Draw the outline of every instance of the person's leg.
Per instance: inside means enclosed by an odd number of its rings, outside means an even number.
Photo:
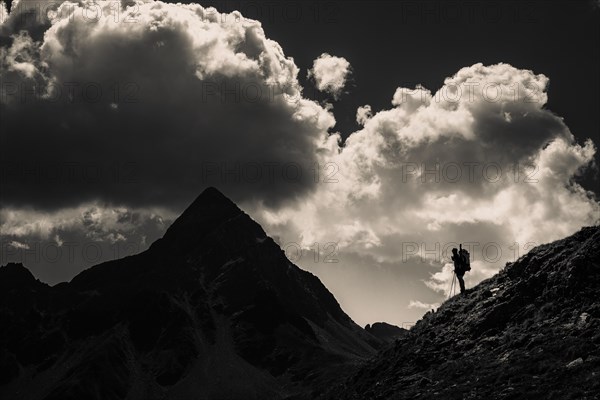
[[[460,285],[460,289],[461,293],[464,293],[466,289],[465,290],[465,285],[463,277],[463,275],[456,274]]]

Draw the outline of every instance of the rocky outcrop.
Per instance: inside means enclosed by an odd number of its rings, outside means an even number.
[[[365,326],[365,330],[374,336],[378,337],[386,342],[393,342],[394,340],[402,337],[408,333],[408,330],[400,327],[383,322],[377,322],[372,324],[368,324]]]

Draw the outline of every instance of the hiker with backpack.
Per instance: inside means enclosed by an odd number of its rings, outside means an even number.
[[[458,280],[460,285],[460,290],[463,294],[465,291],[464,275],[466,272],[471,270],[470,263],[470,255],[467,250],[462,248],[462,244],[459,244],[460,250],[453,248],[452,251],[453,254],[451,258],[454,263],[454,272]]]

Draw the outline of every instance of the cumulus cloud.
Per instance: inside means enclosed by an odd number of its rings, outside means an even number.
[[[337,242],[339,254],[350,252],[372,259],[370,269],[352,260],[345,261],[346,275],[379,274],[381,265],[396,265],[396,274],[432,290],[421,298],[409,297],[427,303],[440,302],[446,294],[452,277],[448,250],[462,242],[472,253],[473,270],[466,277],[467,285],[473,285],[497,272],[506,262],[513,261],[536,245],[569,235],[583,226],[598,223],[600,208],[593,195],[574,182],[573,177],[589,166],[596,150],[591,139],[578,144],[562,119],[546,109],[548,77],[502,63],[489,66],[476,64],[465,68],[445,80],[444,86],[434,93],[422,87],[397,89],[392,100],[393,107],[363,119],[364,127],[349,136],[344,145],[329,161],[334,165],[335,180],[324,181],[302,203],[273,212],[256,210],[269,229],[286,240],[310,243]],[[353,302],[351,294],[360,292],[365,283],[359,279],[339,278],[329,282],[334,291]],[[356,308],[376,309],[381,304],[366,297],[370,307],[365,307],[365,297],[356,298]],[[398,291],[391,296],[396,304],[408,301],[405,293]],[[322,269],[307,260],[302,266],[322,273]],[[387,320],[401,322],[390,312]],[[361,323],[371,322],[362,315]]]
[[[5,2],[4,1],[0,1],[0,24],[3,24],[6,20],[8,17],[8,10]]]
[[[327,53],[324,53],[313,61],[313,66],[308,72],[308,77],[314,79],[317,89],[320,91],[328,93],[336,99],[340,97],[346,84],[348,77],[351,72],[351,68],[350,64],[345,58],[332,56]]]
[[[367,121],[372,117],[372,109],[370,105],[367,105],[360,107],[357,109],[356,120],[358,124],[364,126]]]

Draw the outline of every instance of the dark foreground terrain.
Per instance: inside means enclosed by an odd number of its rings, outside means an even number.
[[[330,391],[328,399],[600,399],[600,227],[588,227],[565,239],[537,247],[514,263],[508,265],[498,274],[468,291],[465,296],[458,295],[446,302],[434,313],[429,312],[404,336]]]
[[[79,274],[72,281],[51,287],[39,281],[21,264],[9,264],[0,268],[0,399],[100,400],[207,399],[481,399],[597,399],[600,388],[600,227],[590,227],[560,241],[538,247],[471,290],[444,303],[435,313],[429,313],[409,331],[385,324],[374,324],[362,330],[344,313],[334,297],[315,276],[296,267],[262,228],[215,188],[205,190],[157,242],[141,254],[97,265]]]

